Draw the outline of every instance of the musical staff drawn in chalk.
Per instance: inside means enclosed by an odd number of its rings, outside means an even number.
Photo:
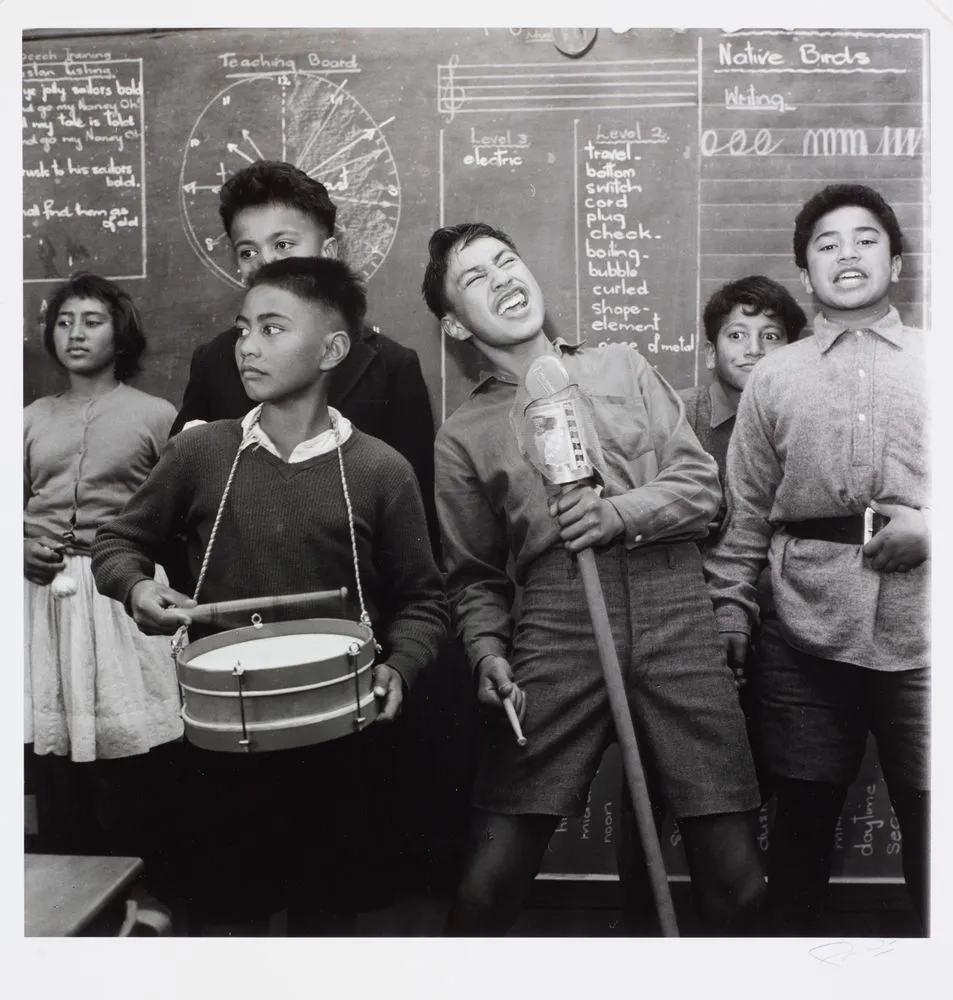
[[[451,121],[459,113],[483,112],[570,111],[616,109],[694,107],[697,103],[698,66],[695,58],[683,58],[607,61],[587,67],[557,63],[509,64],[461,64],[455,54],[447,63],[438,65],[437,92],[437,111]]]

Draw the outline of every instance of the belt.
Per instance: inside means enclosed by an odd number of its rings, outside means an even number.
[[[851,545],[862,545],[864,541],[864,514],[856,514],[847,516],[805,519],[798,521],[784,522],[782,526],[788,533],[797,538],[821,540]]]

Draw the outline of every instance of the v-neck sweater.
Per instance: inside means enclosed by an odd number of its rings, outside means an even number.
[[[240,457],[224,509],[199,597],[201,603],[347,587],[350,619],[358,618],[359,608],[350,534],[337,450],[291,465],[260,447],[249,446]],[[410,464],[388,445],[355,429],[341,450],[352,508],[363,598],[386,662],[410,685],[419,670],[434,659],[448,622],[443,584],[431,552],[420,489]],[[217,512],[242,435],[240,421],[226,420],[195,428],[171,439],[156,468],[119,516],[98,531],[92,549],[93,570],[100,591],[125,603],[134,584],[153,577],[154,565],[177,534],[185,535],[191,578],[197,579]]]

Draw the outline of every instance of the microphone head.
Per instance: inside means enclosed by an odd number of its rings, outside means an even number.
[[[556,394],[566,389],[572,384],[567,371],[559,357],[551,353],[540,357],[533,361],[524,378],[524,386],[528,395],[531,400],[543,399]]]
[[[580,396],[561,360],[556,355],[545,355],[533,361],[524,378],[524,386],[528,399],[519,429],[521,451],[550,485],[564,485],[589,479],[593,474],[593,467],[588,454],[588,442],[595,437],[586,403]]]

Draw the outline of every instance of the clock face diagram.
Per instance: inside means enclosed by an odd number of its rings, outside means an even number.
[[[396,165],[382,130],[392,119],[378,125],[356,99],[345,89],[346,79],[339,84],[317,74],[296,72],[248,75],[224,88],[207,104],[192,129],[184,151],[180,176],[180,201],[183,224],[190,243],[202,262],[224,281],[242,287],[218,213],[218,196],[221,185],[235,172],[259,160],[288,161],[324,184],[337,208],[336,231],[343,260],[369,280],[386,257],[396,235],[400,214],[400,188]]]

